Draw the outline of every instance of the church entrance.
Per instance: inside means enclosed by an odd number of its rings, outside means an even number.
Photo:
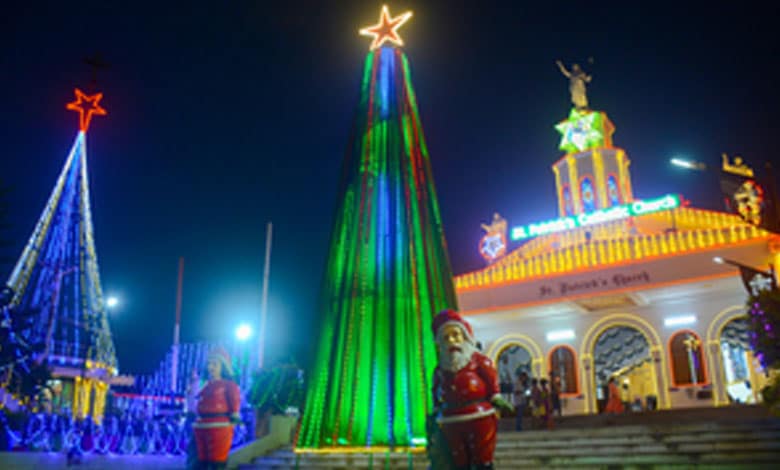
[[[620,391],[621,398],[627,411],[657,410],[658,404],[658,391],[656,373],[651,354],[649,342],[642,332],[630,326],[613,326],[603,331],[596,340],[593,352],[597,410],[600,414],[604,409],[608,396],[608,382],[610,378],[614,378]]]

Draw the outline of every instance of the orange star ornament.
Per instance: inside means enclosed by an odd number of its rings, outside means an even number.
[[[99,105],[99,101],[103,98],[103,93],[98,93],[89,96],[83,93],[80,89],[75,88],[76,101],[66,104],[67,109],[79,112],[80,116],[80,130],[86,132],[88,129],[92,115],[105,115],[107,114],[106,110]]]
[[[387,7],[385,4],[382,8],[379,21],[377,24],[363,28],[359,30],[360,35],[372,36],[373,40],[369,50],[374,50],[380,47],[386,42],[392,43],[397,46],[403,46],[403,41],[398,34],[397,30],[412,17],[412,12],[408,11],[394,18],[391,18]]]

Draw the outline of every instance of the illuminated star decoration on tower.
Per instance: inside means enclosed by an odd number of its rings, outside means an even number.
[[[603,146],[605,142],[605,134],[610,134],[612,129],[607,129],[608,125],[605,126],[604,120],[601,113],[589,111],[582,112],[572,109],[569,117],[555,126],[556,130],[561,134],[561,141],[559,145],[559,149],[571,153],[580,152],[591,148]]]
[[[372,36],[373,40],[369,50],[374,50],[382,46],[385,42],[389,42],[397,46],[403,46],[403,41],[398,34],[397,30],[412,16],[412,12],[408,11],[394,18],[391,18],[387,7],[385,4],[382,8],[379,21],[377,24],[360,29],[359,35]]]
[[[66,104],[67,109],[79,112],[80,116],[80,130],[85,133],[88,129],[92,115],[106,115],[108,112],[99,105],[99,101],[103,98],[103,94],[99,93],[89,96],[83,93],[80,89],[75,88],[76,101]]]

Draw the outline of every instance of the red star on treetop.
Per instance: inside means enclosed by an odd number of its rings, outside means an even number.
[[[373,36],[373,40],[370,49],[373,50],[379,48],[386,42],[390,42],[398,46],[403,46],[403,41],[397,33],[397,29],[405,23],[412,16],[412,12],[408,11],[394,18],[390,18],[388,7],[384,5],[381,12],[379,23],[364,28],[359,31],[360,35]]]
[[[66,108],[80,113],[80,130],[86,132],[88,129],[92,115],[106,115],[108,112],[99,105],[99,101],[103,98],[103,94],[99,93],[89,96],[84,94],[80,89],[75,88],[76,101],[67,104]],[[88,107],[84,106],[88,103]]]

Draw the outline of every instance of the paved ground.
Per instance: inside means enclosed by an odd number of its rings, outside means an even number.
[[[185,457],[145,456],[110,456],[94,455],[84,457],[80,465],[67,467],[65,455],[52,453],[30,452],[0,452],[0,470],[23,470],[68,469],[79,470],[84,469],[99,470],[180,470],[185,468]]]

